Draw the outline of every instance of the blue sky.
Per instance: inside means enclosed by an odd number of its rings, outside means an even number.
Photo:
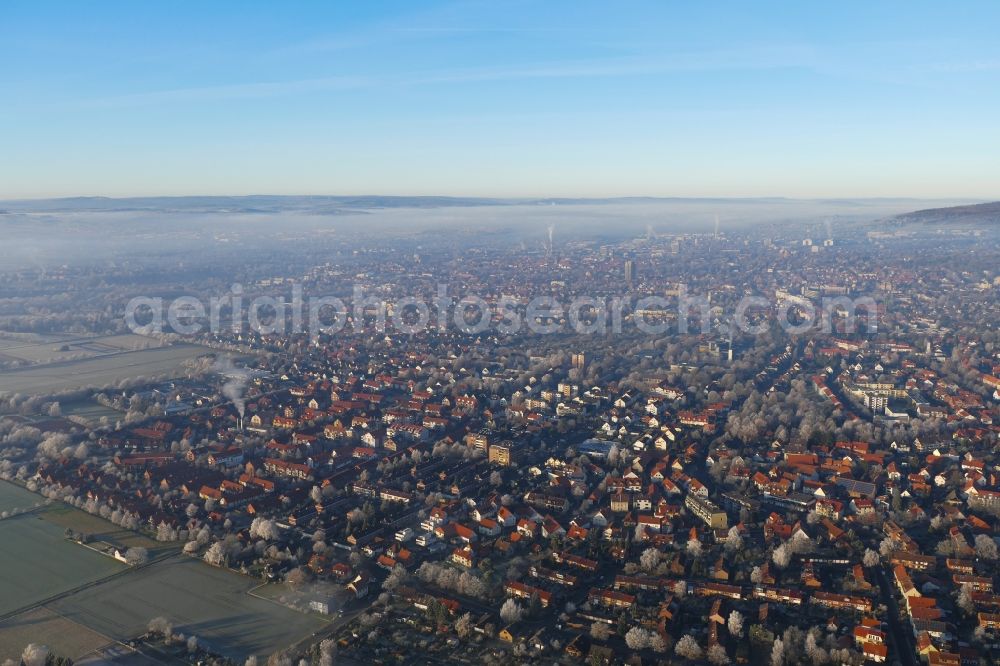
[[[3,0],[0,14],[0,198],[82,195],[235,194],[428,194],[502,196],[779,196],[802,197],[897,196],[1000,198],[1000,4],[993,2],[560,2],[136,2],[62,2]]]

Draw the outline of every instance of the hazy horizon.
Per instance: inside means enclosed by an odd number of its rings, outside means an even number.
[[[475,232],[489,238],[525,243],[528,248],[539,248],[550,226],[554,229],[557,245],[568,240],[633,237],[648,234],[709,233],[718,217],[721,232],[766,228],[791,231],[801,235],[833,233],[857,234],[857,227],[920,209],[970,202],[966,200],[890,199],[871,200],[707,199],[526,201],[477,202],[465,200],[420,202],[412,198],[386,199],[371,197],[348,203],[352,198],[262,196],[255,198],[208,197],[125,199],[71,199],[0,203],[0,222],[6,234],[0,257],[7,267],[44,267],[175,253],[193,256],[266,250],[278,242],[286,245],[333,238],[358,240],[429,233]]]
[[[613,196],[568,196],[555,194],[539,196],[522,195],[496,196],[471,194],[465,195],[436,193],[420,194],[397,194],[389,192],[300,192],[281,194],[270,192],[255,192],[236,194],[226,192],[214,194],[139,194],[121,195],[97,194],[69,194],[50,196],[0,198],[0,204],[66,201],[115,201],[199,199],[252,199],[256,198],[309,199],[337,199],[360,198],[395,199],[429,199],[510,202],[567,201],[599,202],[603,201],[624,202],[631,200],[672,201],[904,201],[939,201],[957,205],[964,203],[983,203],[1000,200],[1000,195],[993,197],[972,197],[950,196],[919,197],[887,194],[879,196],[787,196],[779,194],[763,194],[750,196],[732,195],[699,196],[680,194],[625,194]]]

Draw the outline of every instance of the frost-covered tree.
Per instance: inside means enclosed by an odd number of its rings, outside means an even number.
[[[393,568],[383,583],[382,588],[389,591],[397,589],[400,585],[404,584],[407,578],[407,573],[405,569],[402,565],[397,564]]]
[[[744,622],[744,617],[739,611],[735,610],[730,612],[727,621],[727,627],[731,635],[738,638],[742,633]]]
[[[50,653],[49,648],[41,644],[30,643],[23,650],[20,663],[24,666],[45,666]]]
[[[258,538],[268,541],[277,540],[280,536],[280,531],[274,521],[266,519],[261,517],[257,517],[252,521],[249,532],[251,537]]]
[[[648,548],[641,553],[640,560],[640,565],[642,569],[648,572],[652,571],[660,564],[661,554],[659,550],[655,548]]]
[[[208,549],[204,555],[203,558],[206,563],[216,566],[221,566],[226,561],[227,555],[226,548],[222,542],[214,542]]]
[[[777,547],[772,554],[772,560],[779,569],[784,569],[789,565],[792,557],[792,551],[787,544],[783,544]]]
[[[724,546],[725,551],[730,554],[738,552],[743,549],[744,543],[738,527],[734,526],[729,530]]]
[[[683,658],[693,660],[698,660],[702,658],[703,653],[701,648],[694,637],[689,634],[685,634],[676,643],[674,650],[677,655]]]
[[[829,656],[825,649],[818,644],[818,630],[813,629],[807,634],[804,645],[804,651],[806,655],[810,660],[814,666],[821,666],[829,661]]]
[[[140,547],[134,547],[127,550],[124,556],[126,563],[131,566],[138,566],[148,563],[149,557],[147,549]]]
[[[319,643],[319,666],[333,666],[335,659],[337,647],[336,642],[332,639],[325,639]]]
[[[722,666],[729,663],[729,658],[724,647],[720,644],[717,643],[709,647],[707,654],[707,658],[710,663]]]
[[[156,537],[157,541],[166,542],[175,540],[176,536],[176,532],[165,522],[161,521],[157,527],[157,533]]]
[[[512,598],[506,600],[502,606],[500,612],[500,616],[503,621],[509,624],[519,621],[523,616],[523,608]]]
[[[468,636],[471,630],[472,620],[470,613],[465,613],[457,619],[454,625],[457,636],[464,637]]]
[[[640,627],[633,627],[625,634],[625,641],[628,647],[633,650],[643,650],[650,646],[650,632]]]
[[[611,634],[611,629],[609,625],[603,622],[596,621],[591,624],[590,633],[591,638],[602,642],[608,640]]]
[[[994,561],[998,559],[998,547],[996,541],[992,538],[985,534],[978,534],[974,540],[976,556],[985,560]]]
[[[771,666],[783,666],[785,659],[785,653],[784,644],[781,639],[776,639],[772,645],[772,648],[770,658],[770,662]]]
[[[879,544],[879,551],[882,556],[889,557],[895,552],[901,549],[902,545],[900,542],[889,537],[885,537]]]
[[[976,608],[973,599],[973,589],[971,584],[967,583],[962,585],[957,598],[957,605],[965,612],[970,615],[974,613]]]
[[[173,631],[173,626],[171,622],[161,615],[150,620],[147,626],[148,633],[153,634],[157,634],[165,638],[171,638]]]
[[[299,566],[293,569],[286,575],[285,579],[292,587],[300,587],[311,580],[311,573],[307,568]]]

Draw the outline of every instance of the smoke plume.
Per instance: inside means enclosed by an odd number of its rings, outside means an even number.
[[[244,395],[251,374],[244,368],[237,368],[231,358],[227,357],[216,364],[216,369],[226,380],[221,390],[222,394],[233,403],[242,419],[245,415],[246,404]]]

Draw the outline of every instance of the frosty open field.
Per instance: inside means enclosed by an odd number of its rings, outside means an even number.
[[[36,603],[123,570],[126,566],[111,558],[64,539],[62,528],[31,513],[0,521],[0,566],[3,594],[0,594],[0,615]]]
[[[83,387],[103,387],[142,375],[151,376],[176,373],[181,374],[183,362],[206,353],[207,348],[190,344],[178,344],[167,347],[123,352],[78,360],[65,361],[0,372],[0,392],[31,394],[47,394]]]
[[[248,590],[257,584],[255,580],[182,556],[177,556],[78,593],[52,604],[52,608],[70,620],[117,639],[125,639],[144,632],[149,620],[160,615],[174,622],[175,631],[198,637],[199,641],[228,656],[242,658],[251,654],[266,656],[312,633],[325,625],[320,619],[247,594]]]
[[[0,481],[0,514],[16,510],[25,510],[30,508],[43,501],[39,495],[32,493],[25,489],[11,483],[4,481]]]
[[[32,642],[37,642],[39,637],[44,637],[45,645],[58,654],[76,660],[110,643],[110,639],[79,624],[66,619],[46,608],[38,608],[21,614],[0,623],[0,660],[10,659],[19,660],[24,646]]]

